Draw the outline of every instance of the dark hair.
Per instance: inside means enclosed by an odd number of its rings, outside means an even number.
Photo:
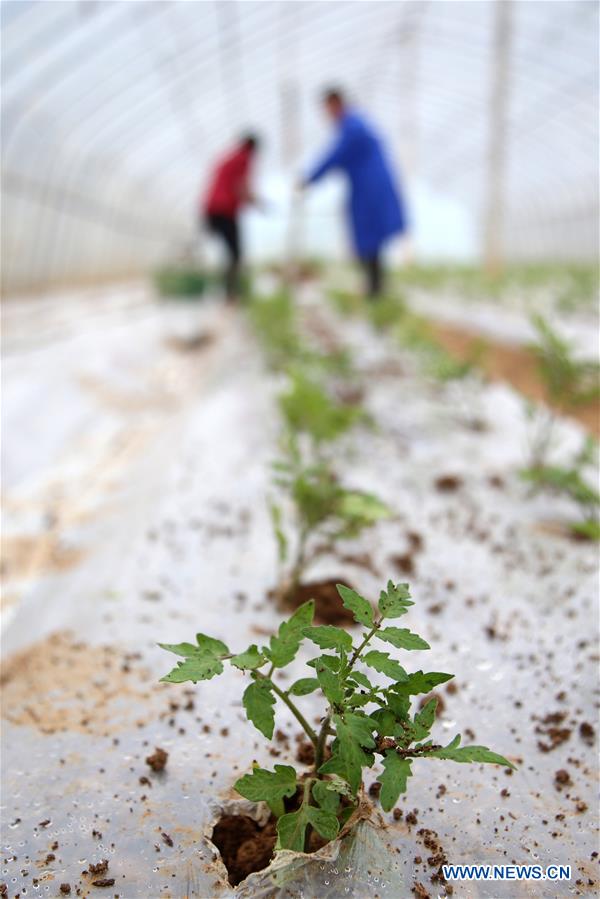
[[[248,149],[253,151],[257,149],[260,145],[261,141],[257,134],[253,133],[245,133],[242,137],[240,142],[242,146]]]
[[[328,87],[322,91],[322,99],[326,102],[332,101],[336,101],[342,104],[346,103],[346,99],[344,91],[338,87]]]

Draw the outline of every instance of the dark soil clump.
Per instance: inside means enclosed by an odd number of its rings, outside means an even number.
[[[168,753],[164,750],[157,747],[154,753],[146,758],[146,762],[154,772],[160,772],[165,768],[168,758]]]
[[[440,492],[453,492],[461,488],[463,483],[462,479],[460,477],[453,475],[442,475],[437,478],[434,483],[436,489]]]
[[[353,613],[344,607],[336,588],[337,583],[346,583],[346,578],[341,577],[324,580],[308,582],[300,585],[288,601],[294,609],[310,599],[315,599],[315,622],[319,624],[328,624],[342,626],[355,625]]]

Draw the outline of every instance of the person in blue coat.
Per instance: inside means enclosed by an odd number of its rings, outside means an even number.
[[[328,115],[335,122],[338,134],[332,147],[301,183],[301,187],[305,188],[315,183],[332,170],[341,170],[347,175],[350,185],[348,210],[355,252],[364,267],[367,281],[367,296],[374,297],[381,295],[383,285],[382,248],[392,236],[404,233],[408,228],[402,196],[379,137],[362,115],[349,106],[342,91],[338,89],[329,89],[322,95]]]

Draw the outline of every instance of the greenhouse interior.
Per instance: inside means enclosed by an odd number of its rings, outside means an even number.
[[[599,270],[599,6],[596,0],[355,0],[138,0],[2,0],[2,702],[2,897],[108,896],[117,899],[439,899],[549,899],[598,895],[600,423]]]

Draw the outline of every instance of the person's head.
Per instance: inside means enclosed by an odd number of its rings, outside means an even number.
[[[337,121],[344,115],[346,107],[346,99],[343,91],[339,88],[331,87],[323,91],[322,98],[327,113],[332,120]]]
[[[240,143],[241,147],[245,149],[251,153],[255,153],[259,148],[261,142],[259,137],[254,133],[248,132],[242,136]]]

